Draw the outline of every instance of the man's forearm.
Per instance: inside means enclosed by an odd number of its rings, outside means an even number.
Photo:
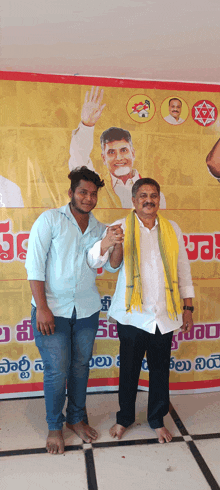
[[[45,292],[45,282],[43,281],[33,280],[29,280],[32,293],[36,303],[37,308],[42,309],[48,308]]]
[[[117,244],[115,245],[110,257],[110,264],[112,268],[118,268],[120,265],[122,261],[123,257],[123,249],[122,244]]]
[[[192,306],[192,298],[185,298],[184,300],[183,298],[184,306]]]

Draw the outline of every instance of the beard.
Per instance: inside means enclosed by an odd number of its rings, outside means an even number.
[[[114,170],[114,175],[118,177],[123,176],[124,176],[130,173],[131,170],[130,167],[126,166],[122,166],[117,168]]]
[[[89,212],[82,209],[77,206],[74,196],[73,196],[71,200],[71,207],[76,211],[81,214],[87,214],[87,216],[90,212],[95,206],[91,207],[91,210]]]

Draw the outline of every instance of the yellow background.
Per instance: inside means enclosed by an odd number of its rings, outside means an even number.
[[[105,108],[102,115],[95,128],[94,139],[94,147],[91,156],[96,171],[101,174],[103,166],[99,138],[103,130],[111,126],[118,126],[130,131],[136,154],[134,166],[142,176],[155,178],[160,184],[166,199],[167,210],[163,211],[164,216],[177,222],[184,233],[211,233],[219,231],[219,212],[220,184],[208,173],[205,161],[207,155],[219,137],[220,131],[220,118],[211,126],[204,128],[194,122],[191,116],[191,108],[199,100],[205,99],[214,102],[219,112],[220,104],[220,94],[216,92],[195,92],[148,89],[138,88],[138,80],[136,88],[114,87],[103,87]],[[0,174],[20,186],[25,208],[0,208],[0,221],[12,220],[12,233],[29,232],[36,218],[47,208],[62,206],[68,202],[68,171],[69,150],[72,129],[77,128],[86,91],[90,90],[90,86],[57,83],[10,81],[0,80]],[[0,263],[1,271],[0,289],[1,299],[1,315],[0,326],[9,326],[13,329],[24,318],[30,317],[30,306],[31,294],[26,278],[24,263],[17,261]],[[218,259],[210,262],[195,261],[191,266],[196,295],[194,319],[194,323],[205,323],[220,322],[220,265]],[[129,117],[126,108],[129,98],[137,94],[147,94],[153,100],[156,108],[155,116],[146,124],[138,124]],[[181,125],[173,126],[166,123],[161,116],[161,105],[166,98],[175,96],[182,98],[188,106],[190,111],[188,119]],[[173,354],[178,359],[193,359],[198,356],[208,357],[212,353],[220,352],[219,340],[211,342],[184,342]],[[27,344],[18,343],[13,339],[9,344],[1,343],[1,359],[6,357],[17,360],[23,355],[27,355],[31,361],[39,358],[39,354],[33,342]],[[219,370],[207,370],[202,372],[177,373],[171,372],[171,382],[215,379],[219,378]],[[126,215],[129,210],[101,208],[101,190],[100,199],[94,214],[101,221],[109,223]],[[94,354],[118,356],[118,341],[97,339],[94,349]],[[105,272],[97,281],[101,296],[113,295],[116,277]],[[91,377],[118,377],[118,368],[102,370],[92,370]],[[0,385],[26,383],[20,380],[17,373],[0,376]],[[28,383],[42,381],[42,375],[33,371]],[[143,372],[141,378],[148,376]]]

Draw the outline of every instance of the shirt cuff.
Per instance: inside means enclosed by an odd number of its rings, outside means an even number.
[[[30,280],[34,280],[41,281],[45,282],[45,273],[38,270],[37,271],[35,270],[27,270],[27,277],[28,275],[27,279]]]
[[[188,286],[186,287],[180,287],[179,290],[181,299],[192,298],[194,298],[195,297],[194,288],[193,286]]]
[[[103,255],[101,255],[101,240],[97,242],[96,242],[92,248],[88,251],[87,258],[88,265],[92,268],[99,268],[105,265],[109,257],[109,250]]]

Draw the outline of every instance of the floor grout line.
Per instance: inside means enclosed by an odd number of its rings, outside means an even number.
[[[3,457],[18,456],[36,454],[46,454],[48,453],[45,447],[41,448],[29,448],[13,450],[5,450],[1,451],[0,449],[0,458]],[[80,450],[83,450],[83,445],[67,445],[69,446],[65,446],[65,452]]]
[[[179,430],[182,436],[186,436],[189,435],[187,430],[184,425],[177,413],[170,401],[169,412],[175,424]]]
[[[178,414],[170,402],[170,410],[169,412],[173,420],[181,435],[179,436],[174,436],[171,443],[184,442],[188,447],[195,462],[196,462],[206,481],[212,490],[220,490],[220,486],[214,477],[205,460],[199,450],[195,442],[203,440],[220,439],[220,432],[216,433],[200,434],[189,434]],[[87,479],[88,490],[98,490],[98,486],[97,479],[94,456],[94,450],[100,448],[104,448],[106,449],[116,447],[137,446],[152,445],[159,444],[157,438],[151,438],[147,439],[120,440],[97,442],[93,441],[90,445],[83,442],[81,444],[65,446],[65,452],[74,451],[83,451],[85,459],[85,463]],[[0,451],[0,457],[20,456],[24,455],[43,454],[47,453],[46,448],[42,447],[43,448],[31,448],[12,450],[6,450]]]
[[[98,490],[97,480],[96,475],[95,464],[94,460],[93,449],[91,448],[84,450],[85,459],[87,478],[88,490]]]
[[[188,440],[190,441],[185,440],[185,442],[188,446],[195,460],[207,482],[212,490],[220,490],[220,488],[212,473],[200,452],[193,440]],[[180,432],[184,436],[189,436],[193,439],[198,440],[202,440],[202,435],[198,437],[190,435],[181,420],[176,411],[170,402],[170,408],[169,412],[173,420]],[[203,439],[208,439],[205,436]],[[210,436],[214,436],[211,433]],[[212,438],[214,437],[209,437]]]
[[[90,444],[85,443],[74,445],[69,445],[65,446],[65,452],[81,450],[95,449],[100,448],[116,447],[120,446],[124,447],[127,446],[150,445],[159,444],[157,438],[150,438],[148,439],[138,439],[122,440],[118,441],[116,440],[112,441],[94,442]],[[47,453],[46,448],[42,447],[43,448],[29,448],[10,450],[0,450],[0,457],[11,456],[19,456],[31,454],[40,454]],[[185,437],[189,436],[193,441],[199,440],[216,439],[220,439],[220,433],[211,433],[209,434],[194,434],[196,435],[188,434]],[[173,436],[171,443],[186,442],[190,442],[182,436]]]
[[[197,463],[207,482],[210,486],[211,490],[220,490],[220,488],[212,473],[204,459],[199,450],[194,442],[195,441],[188,441],[187,444],[194,458]]]

